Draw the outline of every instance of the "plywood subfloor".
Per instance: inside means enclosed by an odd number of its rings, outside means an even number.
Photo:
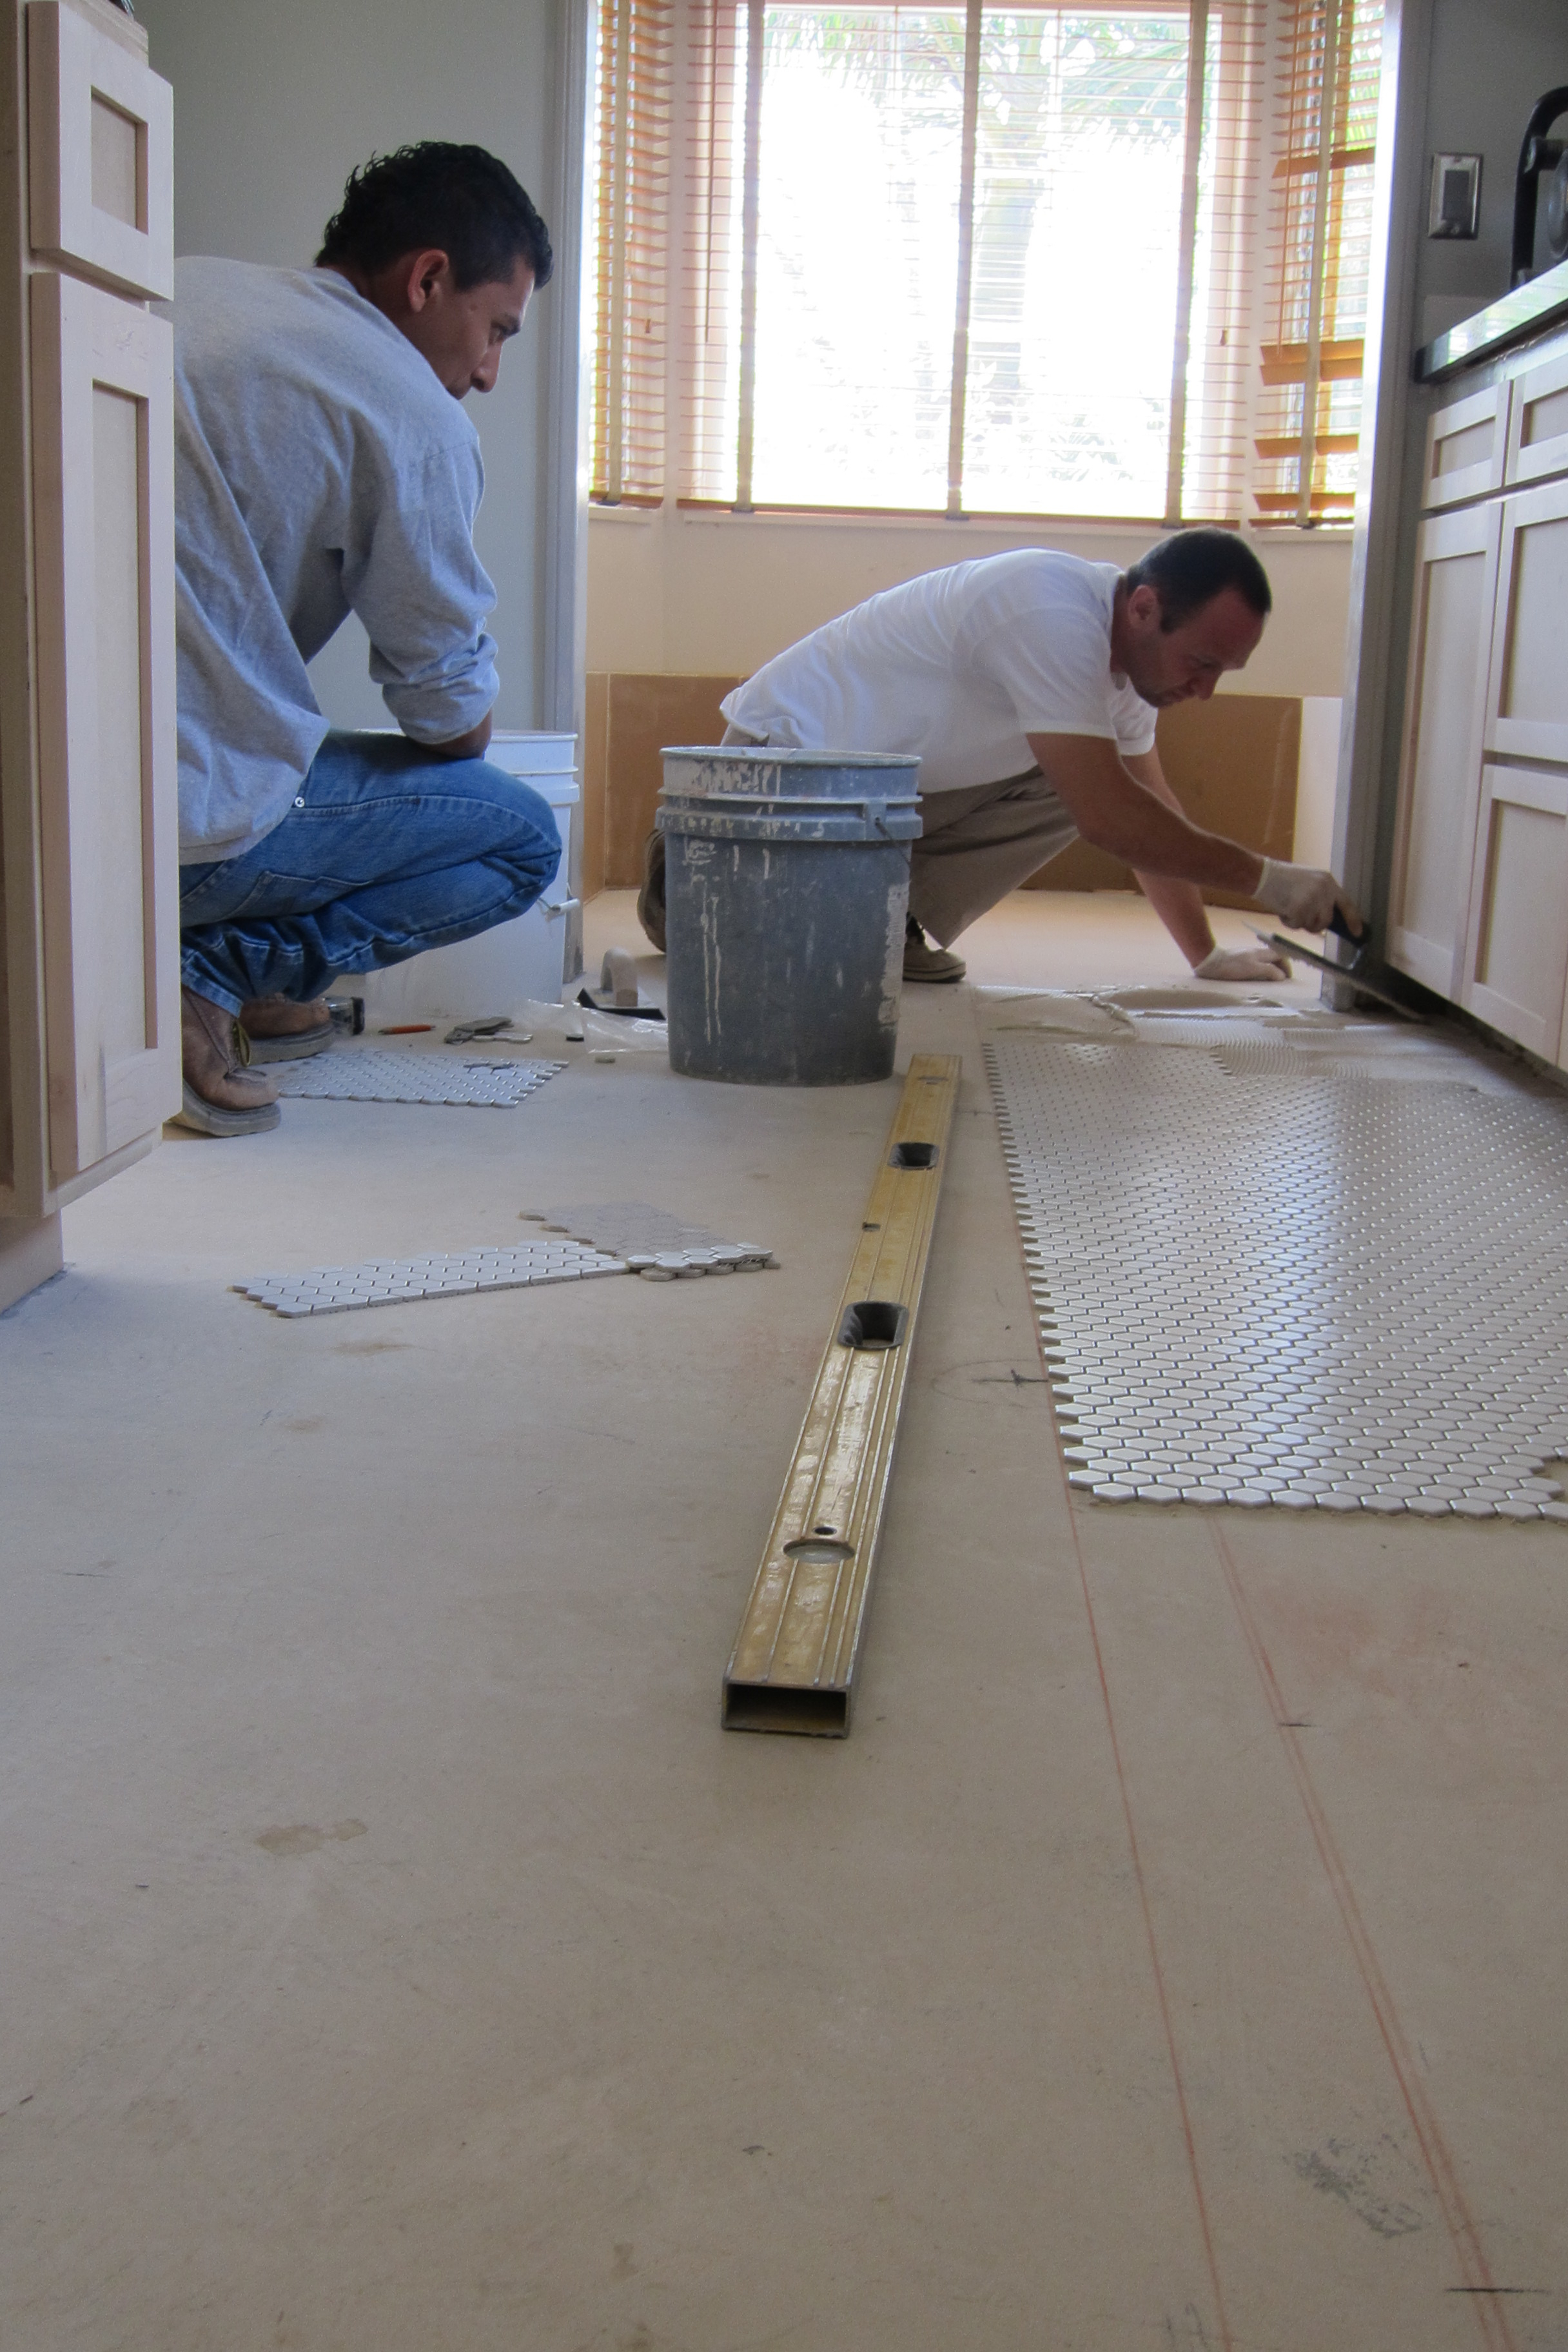
[[[171,1144],[67,1215],[68,1275],[0,1323],[5,1465],[0,2336],[18,2352],[338,2351],[1128,2352],[1173,2346],[1295,2352],[1552,2352],[1566,2340],[1563,1780],[1568,1769],[1568,1530],[1077,1507],[1063,1478],[968,991],[910,996],[904,1045],[963,1051],[967,1063],[854,1738],[843,1746],[721,1734],[717,1686],[895,1093],[765,1094],[680,1085],[653,1060],[574,1067],[512,1114],[305,1101],[269,1137]],[[780,1272],[721,1284],[588,1284],[279,1323],[225,1287],[257,1266],[399,1255],[513,1237],[519,1210],[587,1196],[640,1198],[775,1247]],[[1177,976],[1143,910],[1034,895],[968,938],[981,978],[1066,983]],[[590,908],[594,935],[635,937],[620,898]]]

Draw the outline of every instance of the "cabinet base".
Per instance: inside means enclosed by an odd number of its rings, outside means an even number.
[[[12,1305],[61,1270],[63,1264],[61,1221],[58,1212],[40,1220],[0,1218],[0,1312]]]

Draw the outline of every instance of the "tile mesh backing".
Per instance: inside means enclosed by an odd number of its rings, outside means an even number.
[[[1393,1043],[1380,1061],[1354,1030],[1324,1034],[1152,1042],[1164,1024],[1149,1023],[1126,1045],[1004,1036],[985,1050],[1073,1485],[1101,1499],[1568,1519],[1556,1478],[1536,1475],[1568,1454],[1568,1104],[1460,1053],[1418,1039]]]

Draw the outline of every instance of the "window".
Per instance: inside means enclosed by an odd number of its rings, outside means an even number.
[[[600,58],[595,496],[731,507],[1230,521],[1336,520],[1352,489],[1381,0],[1117,0],[1117,5],[932,8],[877,0],[848,7],[782,1],[673,0],[607,0]],[[1271,37],[1281,98],[1273,145],[1267,106]],[[673,367],[665,366],[666,290],[679,324]],[[666,223],[671,152],[679,164],[677,217]]]

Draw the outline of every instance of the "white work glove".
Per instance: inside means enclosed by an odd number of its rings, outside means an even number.
[[[1289,980],[1292,975],[1292,966],[1282,950],[1261,945],[1252,950],[1228,950],[1217,947],[1194,969],[1194,977],[1204,980],[1237,982],[1267,982]]]
[[[1358,910],[1331,873],[1264,857],[1262,877],[1255,895],[1258,903],[1278,916],[1289,928],[1317,933],[1328,929],[1336,906],[1357,935],[1363,927]]]

